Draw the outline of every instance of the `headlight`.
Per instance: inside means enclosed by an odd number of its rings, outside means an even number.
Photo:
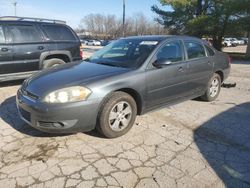
[[[84,87],[79,86],[75,86],[73,87],[65,88],[52,92],[45,97],[44,101],[47,103],[62,103],[73,102],[86,100],[87,98],[91,93],[92,92],[88,89]]]

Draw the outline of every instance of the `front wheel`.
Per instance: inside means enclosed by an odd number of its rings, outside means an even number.
[[[43,62],[43,66],[42,69],[46,69],[54,67],[60,65],[64,64],[66,63],[62,60],[57,58],[53,58],[53,59],[46,60]]]
[[[114,92],[108,97],[102,106],[99,113],[97,123],[97,130],[103,135],[108,138],[114,138],[119,137],[127,133],[132,127],[135,121],[137,113],[137,106],[135,100],[128,94],[124,92]]]
[[[219,74],[215,73],[209,82],[206,92],[201,98],[205,101],[210,102],[215,100],[219,95],[221,88],[221,79]]]

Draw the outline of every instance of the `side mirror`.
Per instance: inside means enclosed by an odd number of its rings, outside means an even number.
[[[172,63],[172,61],[164,59],[157,59],[153,64],[155,67],[160,68],[171,65]]]

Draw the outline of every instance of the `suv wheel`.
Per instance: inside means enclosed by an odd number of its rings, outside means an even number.
[[[131,96],[126,93],[122,92],[116,92],[110,95],[104,103],[100,111],[97,122],[97,130],[103,135],[108,138],[115,138],[123,135],[127,133],[132,127],[135,121],[137,113],[137,106],[135,101]]]
[[[63,60],[55,58],[47,60],[46,59],[43,63],[43,68],[41,69],[45,69],[57,66],[62,64],[66,64],[65,63]]]
[[[215,73],[209,82],[206,92],[201,98],[205,101],[210,102],[215,100],[219,95],[221,88],[221,80],[220,76],[216,73]]]

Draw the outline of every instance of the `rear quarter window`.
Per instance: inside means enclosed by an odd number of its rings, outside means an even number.
[[[42,26],[48,36],[51,40],[60,41],[75,41],[76,39],[71,30],[68,28],[64,26],[58,25],[44,25]]]
[[[215,54],[214,50],[209,47],[206,45],[205,46],[208,56],[214,56]]]
[[[191,42],[187,41],[186,40],[185,45],[187,51],[188,59],[194,59],[199,58],[206,57],[206,53],[204,48],[202,44],[198,42]]]

